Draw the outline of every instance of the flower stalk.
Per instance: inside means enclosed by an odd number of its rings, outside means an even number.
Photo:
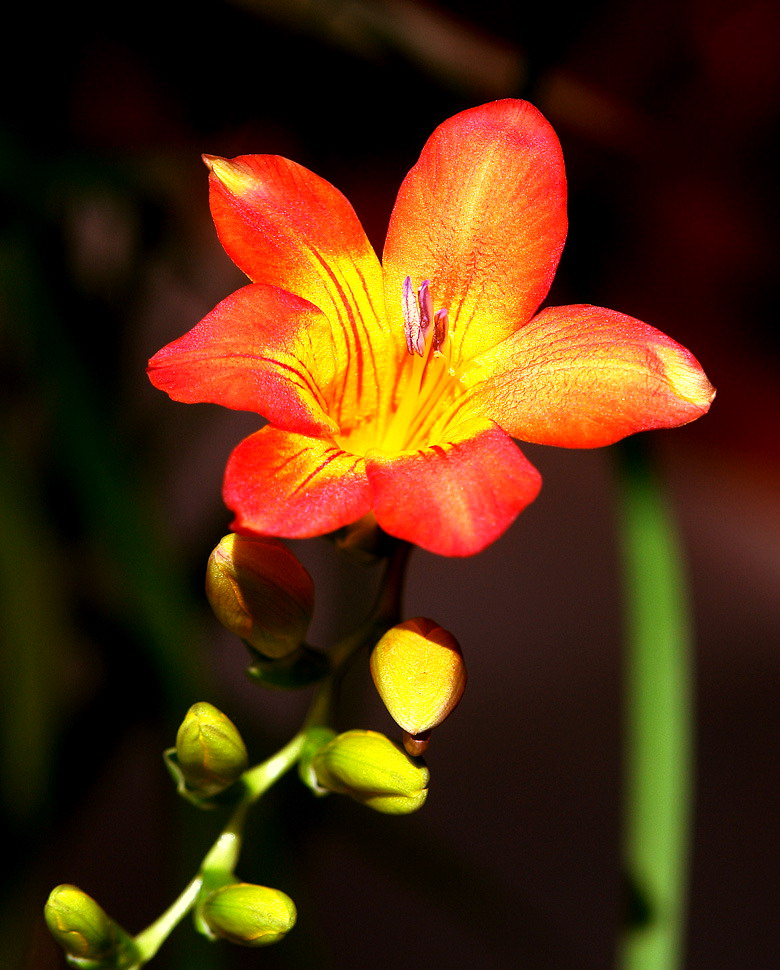
[[[690,627],[681,559],[673,521],[664,502],[662,489],[642,441],[634,438],[621,447],[621,534],[628,650],[625,683],[625,789],[624,864],[631,896],[628,923],[619,947],[618,966],[621,970],[678,970],[682,969],[693,783],[693,710]]]
[[[290,741],[265,761],[246,770],[237,783],[242,786],[242,795],[229,820],[203,859],[198,873],[169,908],[134,940],[140,960],[131,969],[136,970],[152,959],[175,927],[197,904],[202,891],[230,880],[238,863],[242,847],[245,824],[251,807],[286,773],[299,761],[307,738],[312,729],[327,725],[332,719],[338,686],[350,662],[360,651],[369,649],[383,633],[399,620],[406,569],[412,546],[403,542],[395,542],[387,562],[374,606],[360,627],[334,646],[330,653],[330,673],[317,688],[302,727]]]

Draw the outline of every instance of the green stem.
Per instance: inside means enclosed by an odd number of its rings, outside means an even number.
[[[372,645],[389,627],[398,622],[406,567],[411,549],[408,543],[398,542],[388,562],[377,599],[367,618],[356,631],[334,646],[331,652],[331,673],[316,691],[301,730],[281,749],[263,762],[247,770],[242,776],[243,794],[231,817],[202,861],[199,872],[173,904],[156,921],[134,938],[140,959],[132,970],[149,961],[175,927],[194,906],[201,889],[232,875],[238,862],[242,846],[245,823],[250,807],[284,774],[293,767],[300,757],[310,727],[330,723],[337,686],[349,663],[360,650]]]
[[[140,959],[136,966],[140,966],[151,959],[176,926],[192,908],[204,883],[221,875],[230,876],[235,868],[241,851],[244,825],[249,809],[299,758],[306,735],[302,730],[287,744],[264,762],[248,770],[243,776],[244,794],[228,822],[204,858],[197,876],[191,881],[173,904],[153,923],[134,938]]]
[[[685,586],[675,528],[664,501],[662,486],[654,475],[643,441],[634,438],[621,448],[622,494],[621,537],[625,584],[627,639],[624,863],[631,893],[632,911],[619,949],[618,966],[624,970],[679,970],[682,965],[687,882],[688,844],[692,810],[692,717],[691,646]]]
[[[244,826],[249,809],[280,777],[294,766],[300,756],[305,739],[305,733],[302,729],[285,746],[265,761],[246,771],[242,777],[244,788],[244,794],[230,819],[201,864],[201,873],[221,872],[232,873],[237,864],[242,845]]]
[[[178,924],[192,907],[198,895],[203,881],[199,873],[187,886],[181,894],[165,912],[147,928],[135,937],[135,944],[140,959],[134,967],[139,967],[154,957],[159,948]]]
[[[372,645],[388,629],[400,621],[402,596],[408,562],[413,547],[408,542],[396,541],[385,568],[385,572],[373,607],[360,627],[333,647],[330,653],[332,672],[337,678],[341,676],[349,662],[363,647]]]

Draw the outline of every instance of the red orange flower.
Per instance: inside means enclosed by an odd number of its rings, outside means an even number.
[[[699,364],[687,350],[651,326],[608,309],[582,305],[537,310],[549,289],[566,236],[566,186],[561,149],[552,128],[533,105],[506,99],[462,112],[439,126],[402,184],[391,219],[381,266],[350,204],[333,186],[296,163],[276,156],[209,157],[212,214],[224,249],[253,282],[228,297],[187,334],[161,350],[150,362],[150,380],[177,401],[214,403],[263,415],[269,423],[237,446],[227,464],[224,492],[237,532],[306,538],[335,530],[372,511],[385,531],[443,555],[472,555],[497,538],[539,491],[541,478],[511,439],[568,447],[604,446],[637,431],[685,424],[706,412],[714,393]]]

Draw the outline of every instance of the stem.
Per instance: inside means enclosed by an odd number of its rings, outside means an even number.
[[[357,630],[334,646],[330,653],[332,674],[337,679],[342,676],[347,664],[361,648],[376,642],[386,630],[399,622],[406,570],[413,546],[404,541],[396,541],[387,563],[375,602],[367,617]]]
[[[281,749],[265,761],[245,772],[242,778],[244,794],[230,819],[201,864],[201,873],[214,872],[232,873],[238,861],[242,845],[244,824],[250,807],[287,771],[295,764],[299,757],[305,740],[305,731],[300,731]]]
[[[136,966],[140,966],[151,959],[168,936],[194,905],[206,878],[219,874],[231,875],[236,865],[241,851],[244,824],[250,807],[298,760],[305,738],[302,730],[290,742],[264,762],[247,771],[243,776],[244,794],[230,819],[204,858],[197,876],[191,881],[173,904],[153,923],[134,938],[140,959]]]
[[[250,807],[286,772],[296,763],[300,756],[306,739],[307,730],[316,725],[327,724],[330,719],[335,692],[348,663],[360,649],[373,643],[384,630],[396,622],[399,614],[405,571],[411,548],[408,543],[397,543],[389,560],[377,599],[367,618],[355,632],[336,645],[331,652],[331,673],[316,691],[301,730],[280,750],[262,763],[246,771],[243,776],[244,794],[229,821],[204,859],[201,868],[201,873],[232,873],[238,861],[242,845],[244,824]]]
[[[626,735],[624,861],[634,905],[618,952],[621,970],[677,970],[682,966],[683,936],[686,905],[688,846],[692,809],[692,689],[690,664],[691,646],[684,580],[675,530],[643,442],[634,438],[622,447],[621,477],[622,487],[621,541],[625,585],[628,650],[626,677]]]
[[[199,893],[202,883],[202,878],[199,873],[187,886],[178,898],[162,915],[143,931],[136,936],[134,941],[140,958],[135,966],[139,967],[154,957],[159,948],[178,924],[192,907]]]
[[[354,633],[345,638],[331,650],[331,673],[316,691],[302,728],[284,747],[263,762],[247,770],[242,776],[243,794],[231,817],[202,861],[199,872],[173,904],[156,921],[134,938],[140,958],[133,970],[150,960],[170,933],[195,904],[202,888],[221,877],[231,877],[238,862],[242,846],[244,826],[250,808],[281,776],[293,767],[300,757],[309,727],[329,723],[336,690],[348,664],[360,650],[373,644],[389,627],[398,622],[406,567],[411,549],[408,543],[398,541],[389,560],[376,601],[367,618]]]

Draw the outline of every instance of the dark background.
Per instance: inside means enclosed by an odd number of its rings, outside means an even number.
[[[219,495],[224,459],[258,419],[211,407],[175,405],[147,383],[145,360],[243,282],[215,241],[200,154],[280,153],[307,165],[346,192],[379,249],[398,185],[433,128],[457,110],[506,95],[530,98],[557,127],[569,170],[571,231],[550,303],[592,302],[644,318],[694,350],[720,392],[710,416],[687,428],[647,436],[667,482],[686,552],[696,625],[697,786],[687,964],[689,970],[778,966],[778,585],[780,561],[776,256],[780,10],[760,0],[633,0],[575,5],[393,0],[248,0],[198,5],[142,2],[104,6],[88,16],[79,5],[24,9],[3,65],[0,383],[3,405],[0,493],[0,741],[4,850],[1,925],[4,964],[34,970],[64,965],[39,916],[49,888],[75,881],[134,933],[158,916],[188,880],[221,821],[179,804],[160,759],[189,703],[207,698],[231,714],[259,761],[295,732],[307,698],[266,693],[244,681],[244,648],[215,627],[202,595],[204,561],[230,522]],[[446,962],[480,969],[597,970],[610,967],[623,909],[619,861],[621,766],[621,612],[615,529],[614,448],[585,453],[528,448],[546,481],[541,496],[504,537],[479,557],[462,561],[415,554],[406,613],[431,615],[459,637],[471,671],[467,697],[428,752],[434,782],[426,809],[412,818],[385,818],[335,796],[317,802],[291,777],[254,813],[240,875],[287,890],[299,905],[299,925],[284,944],[260,952],[210,945],[182,927],[156,958],[159,968],[418,968]],[[325,646],[360,613],[377,577],[341,559],[324,539],[293,545],[314,574],[319,595],[312,640]],[[364,677],[357,675],[340,725],[391,730]]]

